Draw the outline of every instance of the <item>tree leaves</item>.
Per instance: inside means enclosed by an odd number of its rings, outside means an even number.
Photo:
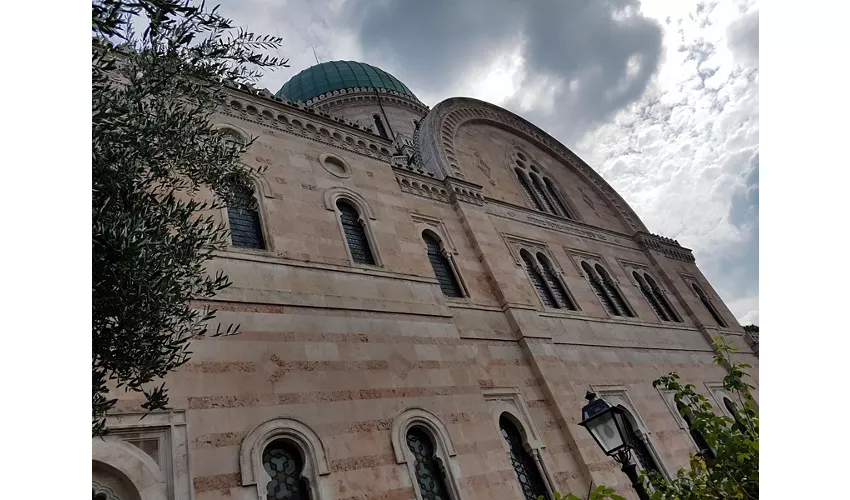
[[[215,310],[193,308],[191,299],[212,298],[231,283],[221,272],[209,276],[204,264],[229,241],[227,231],[209,212],[226,204],[236,204],[238,190],[250,186],[251,169],[239,160],[252,144],[236,144],[221,137],[212,127],[210,119],[224,97],[227,83],[248,84],[257,80],[260,68],[282,66],[287,62],[256,51],[278,48],[281,39],[256,35],[232,28],[232,21],[205,7],[185,0],[97,0],[92,2],[92,138],[93,380],[92,411],[94,436],[105,433],[105,413],[115,406],[117,400],[106,398],[111,387],[144,394],[143,408],[149,411],[166,408],[169,398],[164,384],[145,389],[189,360],[189,340],[208,333],[208,325],[215,317]],[[239,327],[218,325],[214,335],[236,334]],[[140,35],[134,32],[133,24],[146,26]],[[214,202],[203,198],[205,191],[215,194]]]

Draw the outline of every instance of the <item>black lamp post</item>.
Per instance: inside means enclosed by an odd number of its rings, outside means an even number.
[[[622,470],[632,482],[633,487],[641,500],[649,500],[649,497],[639,477],[635,463],[631,460],[630,451],[635,447],[631,435],[627,430],[625,412],[621,408],[612,406],[592,392],[588,391],[586,395],[588,402],[582,409],[582,420],[579,424],[587,429],[605,454],[613,458],[622,465]]]

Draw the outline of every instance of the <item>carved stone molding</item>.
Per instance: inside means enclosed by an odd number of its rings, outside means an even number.
[[[450,98],[437,105],[426,117],[421,127],[423,132],[416,135],[417,143],[417,160],[422,168],[436,173],[440,176],[452,176],[458,178],[464,178],[457,156],[455,142],[458,129],[464,124],[472,122],[489,123],[510,131],[531,142],[565,166],[573,170],[597,190],[610,204],[632,231],[648,231],[636,214],[603,178],[572,152],[538,127],[500,107],[481,101],[469,98]]]
[[[682,246],[675,240],[646,232],[640,232],[634,235],[634,240],[644,249],[649,249],[659,251],[667,257],[673,259],[693,263],[695,259],[691,250]]]
[[[483,388],[482,393],[491,408],[495,426],[499,428],[499,420],[502,414],[507,413],[523,433],[528,447],[535,451],[545,447],[542,436],[533,419],[530,411],[525,401],[517,387]]]
[[[486,210],[489,214],[572,235],[589,238],[631,248],[635,245],[624,234],[622,238],[613,235],[589,229],[579,223],[572,222],[567,219],[552,216],[524,208],[506,204],[492,199],[487,199],[487,206]]]
[[[408,109],[424,116],[430,110],[423,103],[412,97],[390,89],[370,87],[356,87],[354,88],[337,90],[317,96],[304,102],[305,106],[328,110],[353,103],[357,104],[362,103],[377,103],[379,98],[381,103],[389,103]]]
[[[440,238],[445,248],[453,254],[457,255],[458,251],[450,233],[441,219],[418,213],[411,213],[411,219],[417,224],[419,233],[421,234],[423,230],[428,229],[435,232]]]
[[[402,192],[408,193],[441,202],[446,203],[451,203],[452,199],[450,194],[442,182],[419,175],[409,175],[403,171],[395,170],[396,178]]]

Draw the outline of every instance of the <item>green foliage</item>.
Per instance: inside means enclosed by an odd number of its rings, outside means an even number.
[[[743,328],[746,332],[751,333],[759,333],[759,326],[757,325],[752,324],[748,325],[744,325]]]
[[[587,499],[588,500],[624,500],[624,497],[617,495],[614,489],[601,485],[591,491]],[[570,493],[565,496],[557,492],[554,492],[555,500],[586,500],[571,493]],[[539,496],[537,500],[545,500],[544,496]]]
[[[652,500],[675,500],[758,499],[759,487],[759,421],[755,403],[750,393],[753,387],[744,380],[749,376],[745,370],[752,367],[748,363],[733,363],[732,356],[736,350],[727,342],[718,336],[714,341],[716,352],[713,363],[728,369],[723,381],[724,390],[734,399],[735,418],[717,416],[707,398],[695,392],[693,384],[683,384],[678,373],[671,373],[653,381],[653,387],[674,391],[674,401],[692,424],[693,428],[700,432],[713,451],[713,456],[704,457],[699,453],[692,455],[689,468],[680,469],[672,480],[668,481],[656,472],[641,475]],[[612,489],[600,485],[589,496],[589,500],[620,499]],[[582,500],[573,494],[562,496],[556,493],[556,499]]]
[[[261,53],[280,46],[280,39],[245,32],[205,5],[194,6],[189,0],[94,0],[92,4],[92,131],[93,313],[92,340],[93,386],[92,414],[93,436],[105,433],[105,415],[117,402],[107,398],[110,386],[145,394],[145,410],[164,409],[169,401],[165,385],[153,383],[188,360],[190,338],[207,334],[234,334],[238,326],[207,332],[207,325],[215,316],[215,310],[193,308],[191,299],[210,298],[231,283],[221,272],[211,277],[205,271],[205,264],[229,239],[224,226],[214,220],[209,211],[236,200],[236,188],[249,186],[250,169],[239,160],[250,145],[225,140],[212,129],[210,117],[223,98],[226,84],[250,84],[258,79],[260,68],[283,66],[287,62]],[[213,201],[203,201],[203,192],[215,193]],[[145,28],[139,35],[133,26]]]

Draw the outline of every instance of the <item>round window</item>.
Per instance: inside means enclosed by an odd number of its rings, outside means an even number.
[[[320,161],[324,168],[330,173],[341,178],[346,178],[350,176],[350,167],[343,159],[335,155],[329,154],[324,154],[320,156]]]

